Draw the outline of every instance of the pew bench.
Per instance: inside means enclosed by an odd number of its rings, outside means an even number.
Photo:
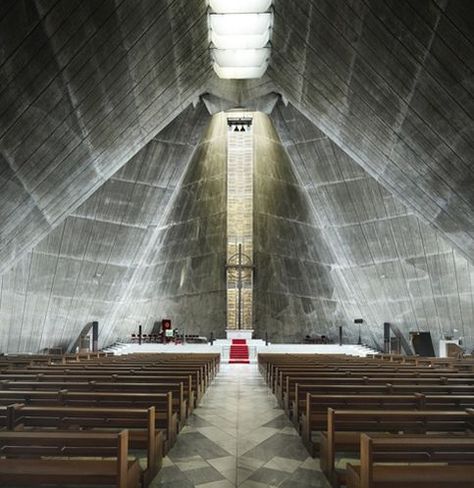
[[[184,398],[184,388],[183,383],[151,383],[110,382],[82,381],[84,382],[52,381],[14,381],[4,380],[0,382],[0,389],[14,391],[16,390],[25,391],[31,390],[36,391],[55,391],[64,390],[82,392],[105,392],[116,393],[123,392],[131,394],[138,393],[166,393],[171,392],[173,401],[173,412],[176,407],[179,418],[182,419],[181,424],[185,421],[182,418],[183,412],[187,412],[187,404]]]
[[[361,386],[377,386],[381,385],[389,394],[423,393],[438,391],[441,393],[453,393],[456,391],[474,395],[474,379],[460,377],[448,378],[442,376],[438,378],[415,377],[411,378],[383,377],[374,377],[355,378],[348,378],[344,377],[334,378],[314,378],[314,382],[320,387],[326,386],[331,387],[335,384],[338,386],[354,386],[354,391]],[[296,426],[298,424],[301,411],[301,407],[305,401],[307,393],[313,390],[312,386],[301,382],[300,378],[287,378],[292,380],[289,384],[289,389],[284,396],[285,402],[285,411],[293,420]]]
[[[108,362],[103,364],[87,365],[75,365],[74,368],[89,369],[93,368],[118,372],[133,369],[136,373],[156,372],[174,374],[194,374],[198,399],[199,400],[206,390],[207,386],[209,385],[215,374],[213,369],[204,363],[191,363],[170,361],[169,359],[160,361],[148,362],[139,361],[135,362],[129,359],[127,362],[123,361],[117,362]]]
[[[450,488],[454,486],[458,488],[471,488],[474,484],[474,437],[432,436],[407,436],[392,435],[378,436],[361,434],[360,439],[360,465],[347,464],[346,484],[347,488]]]
[[[474,407],[474,395],[427,395],[419,393],[405,395],[317,395],[306,392],[306,402],[299,408],[303,412],[300,416],[299,428],[303,441],[311,456],[315,457],[319,449],[319,443],[313,443],[311,438],[312,432],[316,432],[326,430],[327,420],[327,409],[332,408],[336,410],[347,409],[376,410],[374,409],[391,410],[464,410]]]
[[[93,374],[89,371],[86,371],[81,374],[51,374],[51,372],[26,374],[0,374],[0,386],[2,383],[8,388],[12,388],[15,386],[10,383],[22,382],[24,384],[30,382],[45,382],[46,384],[71,383],[77,383],[82,384],[83,382],[92,383],[146,383],[171,384],[177,398],[181,397],[181,392],[175,388],[177,384],[183,383],[183,398],[180,404],[180,411],[179,413],[181,425],[183,425],[187,417],[192,411],[192,407],[195,403],[195,393],[192,388],[192,379],[190,375],[186,376],[179,376],[175,375],[171,376],[162,375],[158,376],[139,375],[109,374],[99,373]],[[112,385],[109,389],[115,389]]]
[[[292,376],[318,376],[319,374],[334,373],[344,376],[350,377],[354,375],[363,374],[371,375],[372,373],[403,374],[423,374],[428,373],[441,375],[442,374],[458,373],[457,369],[439,368],[433,368],[421,366],[379,363],[375,361],[363,362],[359,360],[343,361],[340,358],[336,360],[325,360],[312,364],[295,365],[291,364],[287,365],[274,365],[271,370],[268,384],[272,386],[272,391],[278,394],[278,389],[284,387],[287,375]]]
[[[11,431],[29,432],[34,431],[50,431],[54,429],[61,431],[101,432],[105,433],[128,428],[129,444],[130,449],[146,451],[147,457],[147,466],[141,473],[142,484],[145,488],[153,479],[161,468],[163,453],[163,432],[160,427],[161,423],[153,407],[146,409],[126,409],[62,407],[32,407],[19,404],[9,406],[7,410],[7,429]]]
[[[410,411],[396,410],[385,411],[377,410],[335,410],[328,407],[327,418],[327,432],[322,432],[320,440],[320,456],[321,468],[331,482],[338,486],[345,478],[345,472],[336,470],[336,455],[338,451],[358,454],[361,433],[398,433],[413,434],[438,432],[445,433],[452,433],[457,432],[464,434],[474,429],[474,411],[470,409],[463,411],[424,411],[414,410]]]
[[[118,488],[140,488],[140,469],[137,459],[129,460],[128,443],[128,430],[123,430],[118,433],[48,432],[12,432],[0,431],[0,486],[19,485],[60,485],[68,484],[112,486]]]
[[[204,393],[203,385],[200,379],[200,371],[191,369],[173,370],[161,368],[147,368],[115,367],[107,366],[85,367],[81,365],[80,367],[35,368],[0,372],[0,380],[21,381],[41,380],[46,381],[82,381],[86,379],[90,381],[100,381],[147,382],[163,382],[177,383],[182,382],[184,386],[184,397],[187,402],[188,408],[187,415],[191,413]]]
[[[324,431],[327,429],[327,413],[329,407],[335,410],[347,409],[352,410],[356,409],[367,410],[373,410],[377,409],[386,410],[412,410],[419,409],[422,405],[420,395],[326,395],[317,395],[306,392],[306,401],[299,422],[299,429],[304,444],[307,448],[311,456],[315,457],[319,451],[319,443],[312,440],[312,433]]]
[[[304,410],[302,409],[307,393],[318,395],[377,395],[381,396],[390,395],[412,395],[416,394],[444,396],[445,395],[468,396],[474,396],[474,385],[456,384],[433,384],[429,383],[411,384],[382,383],[376,384],[344,384],[341,380],[335,384],[320,383],[316,384],[295,384],[295,391],[298,396],[298,402],[294,401],[292,405],[292,412],[298,420],[300,415]]]
[[[276,387],[276,395],[282,406],[285,405],[285,410],[290,410],[290,403],[295,397],[295,383],[304,384],[313,383],[324,384],[339,382],[350,384],[390,383],[407,384],[431,383],[436,384],[456,384],[465,385],[474,384],[474,374],[459,373],[453,371],[445,372],[441,374],[432,370],[424,371],[397,372],[391,371],[369,370],[362,370],[360,371],[342,371],[338,372],[318,371],[291,372],[283,371],[280,375],[280,380]]]
[[[176,409],[173,405],[172,393],[131,393],[109,392],[83,392],[63,390],[57,391],[36,391],[0,390],[0,405],[5,405],[0,408],[0,426],[2,417],[1,410],[5,410],[3,416],[6,417],[6,406],[16,403],[40,407],[58,407],[62,406],[77,407],[93,407],[127,409],[145,408],[154,407],[156,412],[156,418],[160,428],[164,431],[163,442],[165,455],[173,444],[177,436],[178,414]]]

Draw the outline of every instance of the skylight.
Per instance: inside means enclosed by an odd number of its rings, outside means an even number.
[[[211,53],[214,69],[220,78],[237,79],[260,78],[265,72],[268,66],[271,51],[270,44],[273,14],[270,10],[272,0],[209,0],[210,7],[209,20],[209,26],[211,45]]]
[[[271,5],[272,0],[210,0],[209,2],[212,10],[217,13],[258,13],[268,11]]]

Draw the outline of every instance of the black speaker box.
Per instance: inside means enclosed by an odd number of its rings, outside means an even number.
[[[410,332],[412,339],[412,343],[414,350],[417,355],[423,356],[434,357],[435,353],[432,341],[430,332]]]

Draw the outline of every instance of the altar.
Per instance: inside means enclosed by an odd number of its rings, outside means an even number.
[[[240,339],[251,340],[253,335],[253,329],[226,329],[226,336],[227,340],[238,339]]]

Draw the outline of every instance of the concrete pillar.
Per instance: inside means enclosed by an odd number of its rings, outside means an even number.
[[[94,352],[98,352],[98,340],[99,330],[98,325],[99,327],[98,321],[93,321],[92,324],[92,351]]]
[[[386,322],[382,325],[384,325],[384,353],[388,354],[389,352],[390,354],[390,323]]]

